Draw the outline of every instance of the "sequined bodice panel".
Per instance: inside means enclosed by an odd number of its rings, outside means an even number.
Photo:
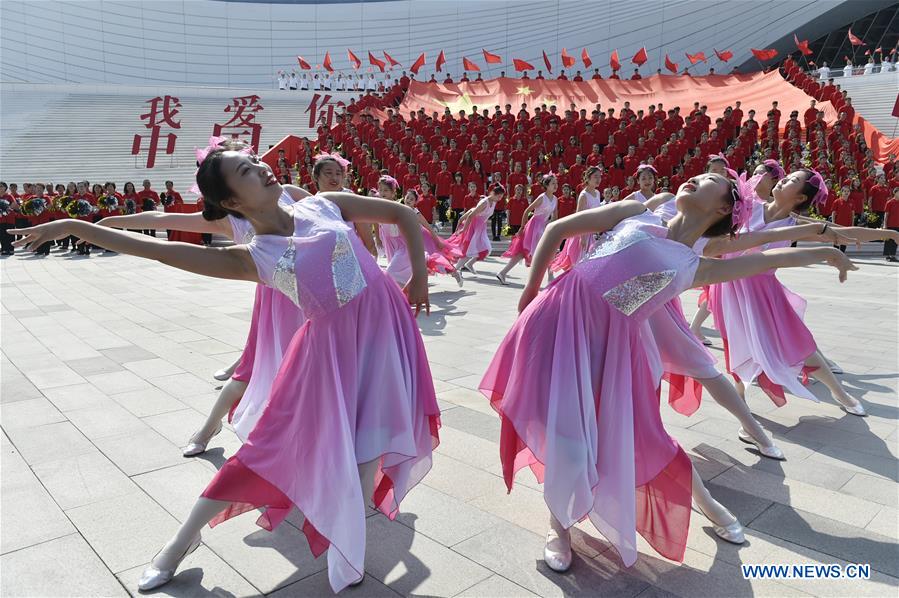
[[[255,261],[262,281],[283,293],[302,309],[310,320],[341,308],[362,293],[374,276],[382,276],[379,268],[350,225],[344,221],[337,206],[328,200],[315,196],[292,204],[295,228],[293,236],[257,235],[248,246]]]
[[[644,320],[656,309],[688,288],[692,282],[700,259],[688,246],[666,239],[667,229],[660,219],[648,211],[620,222],[615,228],[601,235],[582,261],[571,270],[572,275],[586,278],[601,298],[626,316]]]

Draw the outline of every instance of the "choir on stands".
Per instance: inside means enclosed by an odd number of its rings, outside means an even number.
[[[23,182],[21,192],[17,183],[0,182],[0,243],[3,255],[11,255],[15,252],[12,244],[14,237],[7,232],[12,228],[21,228],[67,218],[96,222],[107,216],[161,210],[167,212],[192,212],[202,208],[202,204],[186,204],[172,181],[165,181],[165,189],[159,192],[153,189],[149,180],[143,180],[141,189],[137,190],[133,182],[126,182],[120,190],[114,182],[92,183],[85,181],[61,184]],[[91,246],[87,244],[79,244],[77,239],[71,237],[55,242],[61,250],[86,255],[90,254]],[[39,249],[38,254],[48,255],[52,245],[48,243]],[[139,231],[154,236],[155,230]],[[203,242],[208,245],[212,238],[204,238]]]

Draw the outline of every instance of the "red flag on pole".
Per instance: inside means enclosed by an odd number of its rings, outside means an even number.
[[[640,66],[645,63],[648,59],[647,54],[645,47],[642,47],[632,58],[632,63],[636,64]]]
[[[443,50],[441,50],[437,58],[435,65],[436,71],[441,72],[443,64],[445,64],[446,60],[445,55]]]
[[[374,66],[377,66],[381,72],[385,72],[385,62],[377,58],[373,55],[371,51],[369,51],[368,54],[369,63]]]
[[[323,67],[328,71],[332,73],[334,69],[333,69],[329,52],[327,50],[323,61]]]
[[[552,66],[548,57],[544,49],[543,54],[543,59],[548,72],[552,73]]]
[[[899,118],[899,94],[897,94],[897,98],[891,114],[896,117]]]
[[[531,70],[535,70],[535,66],[530,63],[523,60],[517,58],[513,58],[514,69],[519,72],[524,71]]]
[[[567,51],[564,47],[561,54],[562,63],[564,67],[568,68],[572,67],[575,63],[575,58],[571,56],[567,53]]]
[[[592,61],[589,56],[585,47],[583,50],[582,48],[581,58],[585,68],[590,68],[592,65]]]
[[[848,33],[848,37],[850,41],[853,46],[862,46],[867,45],[863,41],[852,33],[851,28],[849,28]]]
[[[874,50],[875,53],[882,53],[882,48],[879,47]]]
[[[778,54],[777,50],[772,48],[768,49],[759,49],[751,48],[752,53],[758,60],[763,61],[769,60],[777,56]]]
[[[486,63],[491,64],[497,64],[502,63],[502,59],[499,55],[488,52],[486,49],[481,49],[484,56]]]
[[[666,53],[665,60],[665,65],[668,70],[676,75],[678,71],[678,64],[671,61],[670,57]]]
[[[480,70],[477,64],[465,57],[463,57],[463,69],[466,71],[475,71],[479,72]]]
[[[691,64],[696,64],[699,62],[705,62],[707,59],[703,51],[698,53],[694,54],[685,53],[687,57]]]
[[[361,60],[349,49],[347,49],[348,59],[352,64],[354,69],[358,70],[361,66]]]
[[[728,50],[720,52],[715,49],[713,50],[720,61],[727,62],[733,57],[733,52]]]
[[[300,56],[296,56],[297,59],[300,67],[305,70],[311,70],[311,65],[305,60]]]
[[[814,54],[809,47],[809,42],[806,40],[800,41],[794,32],[794,40],[795,44],[802,54],[806,56]]]
[[[391,68],[395,66],[403,66],[385,51],[383,51],[383,53],[386,59],[389,63]]]
[[[610,68],[614,71],[620,70],[621,66],[619,59],[618,53],[617,49],[611,53],[609,62]]]
[[[423,51],[410,68],[410,72],[417,74],[420,69],[425,63],[425,54]]]

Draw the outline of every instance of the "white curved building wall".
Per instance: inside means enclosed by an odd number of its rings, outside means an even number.
[[[630,57],[645,44],[650,60],[641,70],[646,73],[662,67],[666,50],[682,68],[688,64],[683,52],[705,51],[711,61],[698,70],[704,74],[711,65],[720,72],[730,68],[713,57],[713,48],[733,50],[732,66],[747,59],[751,47],[765,47],[845,0],[646,0],[510,1],[488,0],[401,0],[388,2],[283,4],[227,2],[202,0],[120,1],[105,0],[45,1],[3,0],[0,4],[0,81],[129,84],[177,84],[273,88],[276,70],[295,67],[297,54],[318,65],[328,49],[336,69],[350,70],[345,49],[349,47],[363,60],[363,71],[368,70],[367,51],[388,52],[407,67],[424,50],[429,63],[420,73],[429,76],[439,50],[446,51],[447,71],[458,77],[463,55],[479,63],[487,76],[499,74],[499,66],[487,71],[480,48],[500,53],[508,63],[501,67],[510,72],[512,56],[524,59],[543,69],[541,49],[547,49],[558,72],[562,47],[579,59],[581,48],[587,47],[594,62],[607,75],[609,52],[618,48],[625,76],[633,72]]]

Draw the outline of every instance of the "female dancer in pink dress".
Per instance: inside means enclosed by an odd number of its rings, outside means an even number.
[[[429,274],[450,274],[461,287],[463,283],[461,276],[452,263],[460,257],[459,252],[442,240],[433,230],[415,206],[419,199],[416,189],[410,189],[404,195],[403,199],[406,206],[414,210],[418,216],[423,243],[426,253],[426,263]],[[412,267],[407,247],[398,226],[387,224],[378,227],[378,237],[388,262],[386,273],[401,286],[405,286],[412,274]],[[379,178],[377,196],[390,201],[396,201],[396,193],[400,185],[392,176],[384,175]]]
[[[651,164],[640,164],[637,168],[635,174],[639,188],[630,199],[633,199],[644,203],[656,194],[657,176],[657,170]]]
[[[577,238],[566,239],[564,246],[560,252],[554,259],[550,265],[550,270],[554,272],[567,270],[580,261],[582,257],[590,248],[594,239],[594,235],[588,235]],[[602,197],[597,188],[601,181],[601,169],[596,166],[591,166],[585,171],[583,179],[584,188],[579,195],[575,212],[596,208],[602,206]]]
[[[541,183],[545,191],[533,201],[525,211],[522,230],[514,236],[509,248],[502,256],[510,258],[506,266],[496,275],[498,279],[503,285],[507,284],[506,276],[510,270],[524,259],[526,266],[530,266],[533,254],[542,235],[549,222],[557,218],[557,199],[554,194],[558,186],[557,177],[551,173],[542,176]],[[553,276],[551,269],[546,275],[551,282]]]
[[[712,342],[702,334],[702,325],[711,313],[708,307],[708,295],[709,289],[705,287],[701,291],[697,304],[697,310],[691,322],[690,327],[692,331],[703,344],[707,346],[711,346]],[[727,171],[730,167],[729,163],[724,155],[720,154],[709,155],[706,168],[706,172],[724,176],[728,176]],[[775,161],[771,159],[772,164],[768,167],[772,169],[772,175],[777,177],[775,181],[785,175],[781,166]],[[775,166],[780,171],[774,170]]]
[[[394,516],[403,497],[430,470],[431,452],[438,442],[439,412],[422,340],[408,304],[429,309],[424,252],[416,214],[398,203],[340,193],[328,193],[286,206],[277,203],[282,191],[271,171],[251,156],[221,148],[212,151],[202,163],[197,177],[210,216],[234,215],[248,219],[257,234],[249,244],[220,249],[165,242],[68,219],[24,230],[22,245],[75,234],[91,243],[208,276],[259,282],[275,287],[302,308],[309,320],[298,330],[284,356],[264,413],[245,443],[217,474],[180,528],[143,575],[138,588],[146,591],[170,581],[179,562],[199,544],[202,525],[218,522],[248,510],[265,507],[259,524],[273,530],[296,505],[305,517],[304,531],[316,556],[328,548],[329,577],[334,591],[362,580],[365,549],[365,504],[371,499],[383,513]],[[382,272],[345,220],[394,224],[403,228],[415,272],[403,292]],[[357,350],[360,339],[365,341],[365,351]]]
[[[646,317],[688,288],[754,274],[775,268],[826,262],[839,268],[841,280],[853,266],[843,254],[832,248],[774,250],[726,262],[700,258],[691,248],[702,234],[716,235],[729,230],[745,216],[748,198],[742,200],[731,180],[707,173],[682,184],[677,197],[678,214],[666,226],[639,202],[625,201],[572,215],[549,226],[536,251],[530,275],[519,304],[520,316],[501,344],[479,387],[502,417],[501,456],[507,486],[511,489],[516,470],[528,465],[545,485],[544,496],[552,517],[543,558],[552,569],[564,572],[571,564],[569,528],[586,516],[614,546],[627,567],[636,562],[638,531],[662,556],[681,561],[685,552],[692,498],[714,525],[715,533],[727,541],[743,543],[742,527],[733,515],[710,496],[686,454],[662,427],[657,391],[661,368],[655,349],[646,345]],[[561,239],[594,232],[607,233],[586,258],[540,293],[540,282]]]
[[[506,189],[498,184],[491,187],[489,195],[480,199],[476,206],[463,213],[459,220],[457,231],[447,239],[446,244],[454,248],[461,256],[456,265],[457,270],[465,269],[476,275],[473,263],[485,259],[490,254],[492,247],[490,232],[488,225],[490,219],[494,212],[496,204],[503,198]]]
[[[778,279],[772,270],[744,279],[713,285],[709,293],[709,303],[724,343],[727,368],[737,381],[737,388],[743,395],[745,383],[757,380],[764,392],[779,406],[785,404],[785,389],[801,397],[816,401],[817,397],[805,388],[798,378],[809,374],[826,385],[845,412],[863,417],[867,412],[858,400],[850,396],[834,376],[803,320],[806,301],[790,291]],[[799,170],[779,180],[772,190],[772,201],[756,203],[751,219],[743,225],[742,232],[763,231],[796,223],[791,213],[805,210],[811,205],[822,205],[827,197],[827,188],[820,174],[811,170]],[[840,234],[862,241],[885,238],[887,231],[845,226],[839,230]],[[718,247],[711,244],[704,249],[704,255],[718,255],[728,251],[728,246]],[[830,225],[822,222],[819,226],[824,232]],[[775,247],[789,242],[783,241],[769,245]]]

